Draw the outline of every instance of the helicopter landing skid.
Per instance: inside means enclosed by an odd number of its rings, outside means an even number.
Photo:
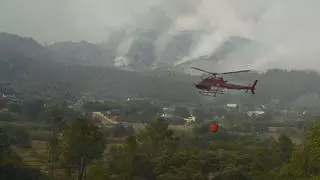
[[[199,91],[200,94],[203,95],[207,96],[216,97],[216,93],[212,92],[203,92]]]
[[[203,95],[209,96],[216,97],[217,94],[224,94],[224,92],[222,91],[217,90],[215,91],[199,91],[200,94]]]

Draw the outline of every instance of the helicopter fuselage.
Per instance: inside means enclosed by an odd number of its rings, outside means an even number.
[[[246,90],[246,91],[250,90],[253,95],[257,81],[254,82],[253,85],[241,85],[229,83],[221,77],[208,77],[199,82],[195,84],[195,86],[197,89],[206,91],[211,92],[223,91],[225,89],[242,90]]]

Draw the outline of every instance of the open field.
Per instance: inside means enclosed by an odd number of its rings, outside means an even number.
[[[27,131],[30,137],[30,139],[38,141],[44,141],[49,140],[50,136],[50,132],[49,131],[41,130],[29,130],[31,131]]]
[[[38,168],[45,172],[47,171],[47,163],[48,157],[46,151],[46,146],[47,146],[45,141],[31,141],[31,148],[14,148],[14,150],[23,160],[26,164],[32,167]]]

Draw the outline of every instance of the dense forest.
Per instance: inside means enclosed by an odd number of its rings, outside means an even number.
[[[263,138],[252,134],[248,135],[235,134],[227,129],[222,128],[216,133],[212,133],[207,129],[209,124],[199,124],[189,131],[185,131],[170,128],[166,120],[159,118],[155,118],[139,131],[133,131],[128,128],[124,128],[120,131],[119,127],[99,127],[87,116],[80,116],[67,123],[62,120],[63,116],[59,110],[53,109],[50,123],[45,128],[51,132],[47,140],[48,161],[41,166],[47,165],[48,177],[38,170],[29,168],[16,153],[18,147],[23,148],[25,152],[31,146],[27,146],[30,141],[22,128],[18,129],[11,125],[0,129],[1,169],[0,175],[6,179],[76,179],[80,180],[85,179],[91,180],[108,179],[130,180],[157,179],[169,180],[180,179],[210,179],[214,180],[229,179],[277,179],[281,180],[292,179],[310,179],[315,180],[320,177],[319,141],[320,133],[319,119],[309,123],[305,132],[306,141],[300,145],[296,145],[286,134],[281,134],[278,139],[270,138]],[[33,152],[33,156],[37,156],[37,152]]]

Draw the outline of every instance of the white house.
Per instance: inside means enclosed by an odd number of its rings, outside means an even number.
[[[187,118],[185,118],[183,119],[187,122],[185,123],[191,123],[195,122],[196,119],[195,116],[191,116]]]
[[[229,111],[235,111],[233,110],[240,111],[240,108],[238,104],[234,104],[230,103],[225,105],[224,104],[224,108]]]
[[[265,114],[265,112],[263,111],[248,111],[247,114],[249,117],[254,116],[260,116]]]
[[[226,104],[226,108],[238,108],[238,105],[236,104]]]
[[[173,115],[168,113],[162,113],[160,116],[164,118],[169,118],[173,117]]]
[[[174,109],[168,108],[162,108],[162,112],[161,117],[165,118],[169,118],[173,116]]]

